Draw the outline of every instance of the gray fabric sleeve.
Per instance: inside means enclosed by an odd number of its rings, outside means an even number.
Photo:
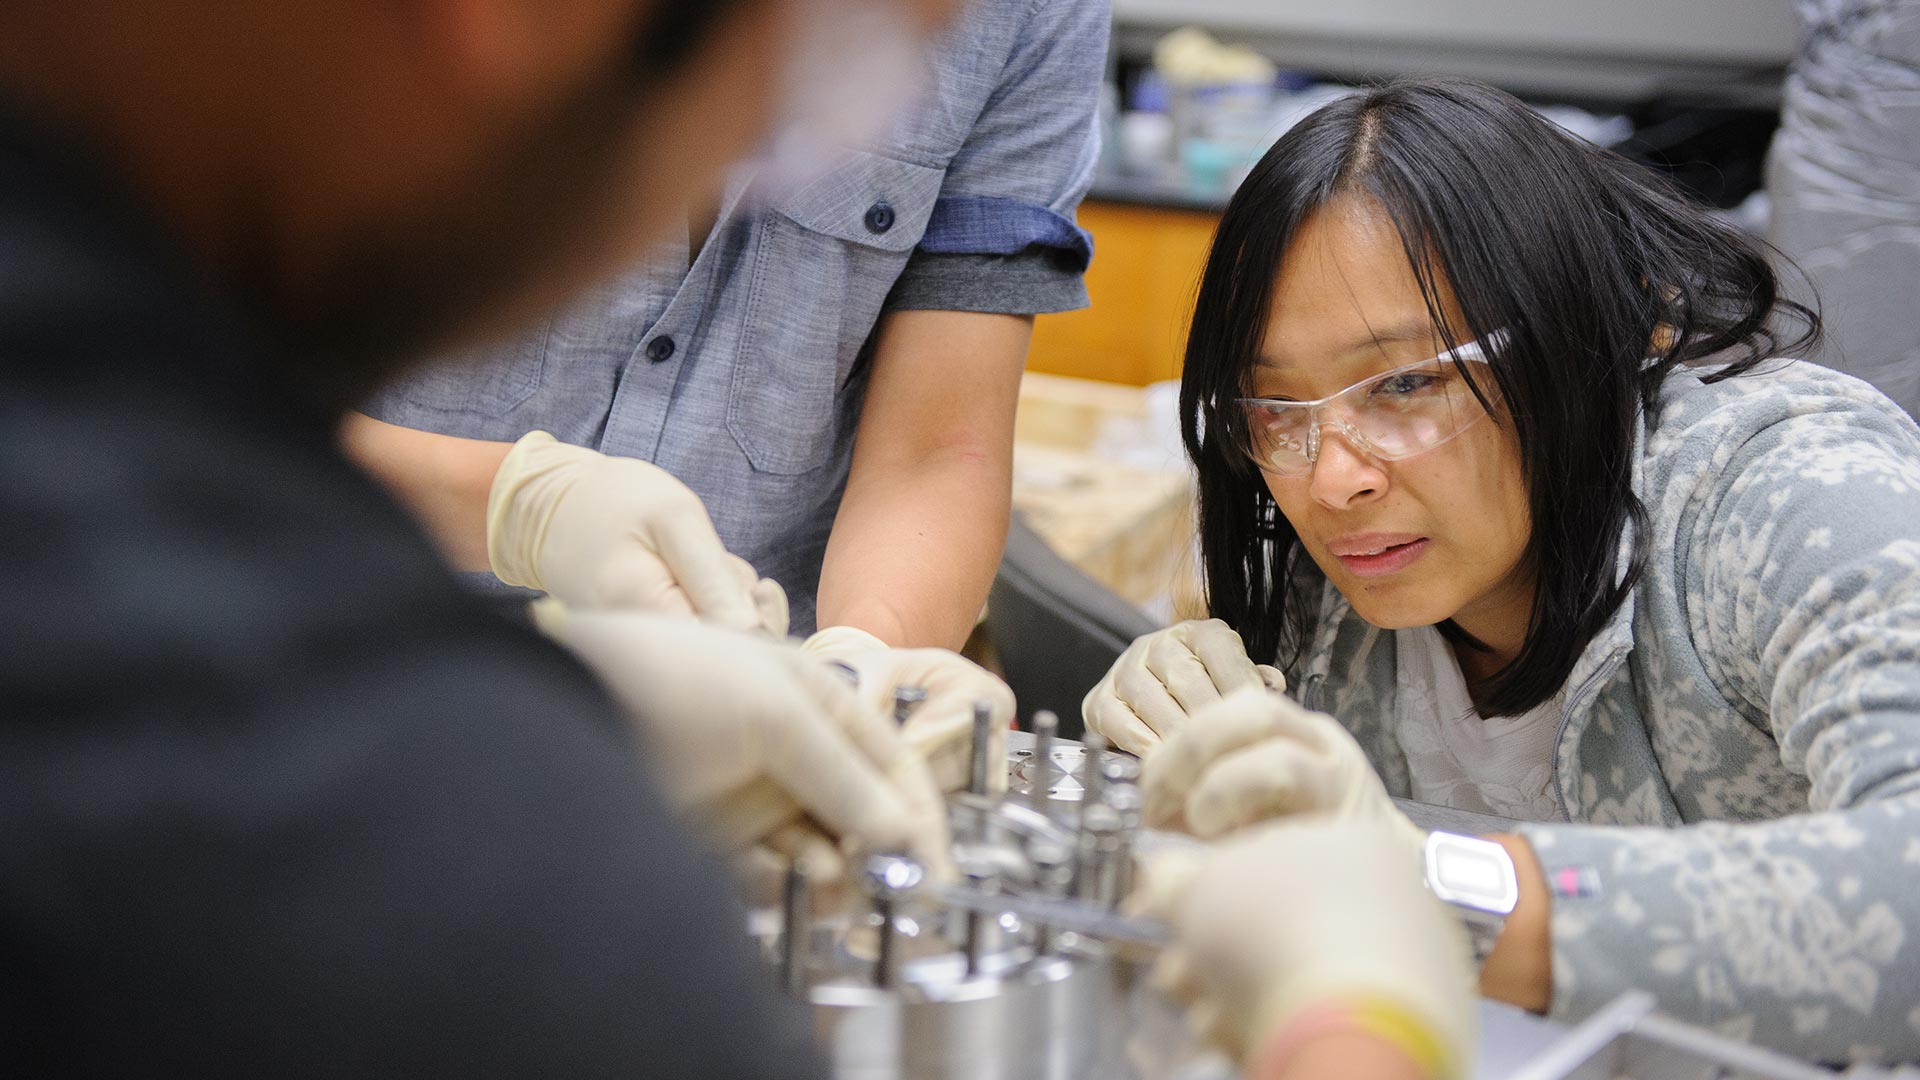
[[[1913,1060],[1920,1053],[1920,755],[1920,458],[1913,424],[1862,386],[1855,404],[1812,398],[1761,430],[1734,431],[1696,473],[1671,484],[1710,483],[1723,493],[1694,526],[1685,590],[1693,638],[1721,697],[1763,708],[1783,763],[1810,780],[1806,814],[1763,822],[1702,824],[1676,829],[1525,826],[1551,882],[1576,867],[1598,874],[1599,892],[1555,899],[1552,917],[1554,1015],[1581,1016],[1624,989],[1646,989],[1677,1016],[1817,1060]],[[1703,782],[1735,794],[1752,783],[1723,756]],[[1701,747],[1693,756],[1711,762],[1713,748]]]
[[[1034,247],[1013,255],[937,254],[916,250],[885,302],[885,310],[940,310],[1027,315],[1063,312],[1088,307],[1089,300],[1082,272],[1067,265],[1053,249]]]

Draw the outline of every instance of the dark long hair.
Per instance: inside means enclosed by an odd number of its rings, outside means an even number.
[[[1663,176],[1564,133],[1504,92],[1467,80],[1423,78],[1399,81],[1330,103],[1291,129],[1258,163],[1223,213],[1200,284],[1180,392],[1184,441],[1199,474],[1199,529],[1210,612],[1239,630],[1255,659],[1291,663],[1306,645],[1314,613],[1288,594],[1290,564],[1305,553],[1255,468],[1235,448],[1244,424],[1231,399],[1248,393],[1282,256],[1304,219],[1342,195],[1372,199],[1392,221],[1447,348],[1505,329],[1490,357],[1495,391],[1511,416],[1526,479],[1533,528],[1524,554],[1537,583],[1522,651],[1477,694],[1484,716],[1518,714],[1547,700],[1564,685],[1579,655],[1636,582],[1644,552],[1646,512],[1630,488],[1635,421],[1672,368],[1713,358],[1710,382],[1745,373],[1764,360],[1808,348],[1820,334],[1817,312],[1781,296],[1766,248],[1706,213]],[[1620,537],[1631,523],[1638,541],[1624,574],[1617,564]],[[1450,319],[1439,298],[1450,290],[1460,318]],[[1448,622],[1440,627],[1453,641],[1472,641]]]

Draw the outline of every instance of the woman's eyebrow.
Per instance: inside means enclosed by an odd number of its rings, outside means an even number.
[[[1434,326],[1429,318],[1410,318],[1380,327],[1370,327],[1367,333],[1337,347],[1327,355],[1343,357],[1393,344],[1431,341],[1434,336]],[[1257,358],[1256,366],[1270,370],[1283,371],[1291,369],[1293,365],[1285,359],[1277,356],[1264,354]]]

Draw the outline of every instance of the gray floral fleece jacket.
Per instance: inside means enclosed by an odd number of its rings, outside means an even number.
[[[1920,428],[1868,384],[1808,363],[1777,362],[1759,373],[1709,385],[1687,370],[1668,377],[1657,413],[1643,418],[1634,484],[1649,513],[1648,561],[1630,599],[1582,654],[1567,686],[1555,749],[1554,788],[1568,822],[1525,826],[1553,887],[1553,1017],[1576,1021],[1631,987],[1649,990],[1669,1014],[1814,1060],[1920,1060]],[[1300,559],[1298,584],[1320,594],[1318,629],[1288,680],[1304,705],[1334,714],[1353,732],[1394,795],[1409,794],[1408,768],[1396,736],[1394,637],[1360,620],[1308,560]]]

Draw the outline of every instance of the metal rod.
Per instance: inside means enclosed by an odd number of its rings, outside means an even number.
[[[970,776],[969,791],[977,795],[989,795],[991,791],[991,769],[996,766],[992,755],[993,747],[992,730],[993,722],[991,702],[978,700],[973,707],[973,722],[970,752]],[[1004,763],[999,763],[1000,767],[1005,768]]]
[[[1171,939],[1169,928],[1160,920],[1115,914],[1103,908],[1072,900],[1043,899],[977,891],[969,886],[942,886],[937,894],[941,901],[976,918],[1012,914],[1024,920],[1106,941],[1162,946]]]
[[[780,960],[780,984],[790,995],[801,996],[807,991],[809,979],[811,935],[812,931],[810,885],[804,865],[797,858],[788,868],[783,889],[782,910],[783,925]]]
[[[979,975],[986,946],[987,917],[979,911],[967,910],[964,922],[962,949],[964,955],[966,976],[970,978]],[[958,868],[972,895],[986,895],[993,890],[998,876],[997,869],[991,861],[976,855],[961,860]]]
[[[1055,773],[1053,749],[1058,727],[1058,716],[1050,710],[1040,710],[1034,714],[1031,725],[1035,740],[1032,772],[1030,776],[1030,799],[1035,808],[1045,812],[1049,804]]]
[[[966,977],[973,978],[979,974],[984,951],[983,928],[985,917],[982,913],[975,911],[968,911],[965,916],[963,945]]]
[[[1088,729],[1083,734],[1084,755],[1081,770],[1081,781],[1082,787],[1081,808],[1099,801],[1104,779],[1103,769],[1107,751],[1107,743],[1104,737],[1097,732]]]
[[[1074,892],[1077,899],[1110,908],[1114,901],[1110,871],[1113,851],[1117,845],[1122,825],[1119,813],[1103,801],[1082,807],[1077,843],[1076,882]]]
[[[1047,899],[1064,899],[1070,886],[1074,867],[1074,851],[1066,844],[1044,838],[1034,838],[1027,844],[1027,859],[1034,872],[1034,883],[1041,897]],[[1035,958],[1044,956],[1052,951],[1054,928],[1049,922],[1039,921],[1034,923],[1035,930],[1033,944]]]
[[[880,989],[892,989],[894,982],[894,957],[896,932],[894,918],[894,904],[891,896],[880,896],[874,900],[874,911],[879,920],[876,962],[873,978],[874,985]]]
[[[1117,909],[1131,893],[1134,873],[1133,841],[1140,827],[1144,797],[1138,785],[1130,780],[1118,780],[1110,777],[1102,793],[1101,804],[1112,809],[1117,815],[1119,827],[1110,850],[1102,855],[1107,861],[1106,872],[1111,904]]]
[[[865,870],[865,884],[878,924],[878,937],[873,982],[880,989],[891,989],[895,982],[896,921],[896,901],[913,893],[924,881],[924,870],[917,862],[904,856],[878,854],[868,857]]]

